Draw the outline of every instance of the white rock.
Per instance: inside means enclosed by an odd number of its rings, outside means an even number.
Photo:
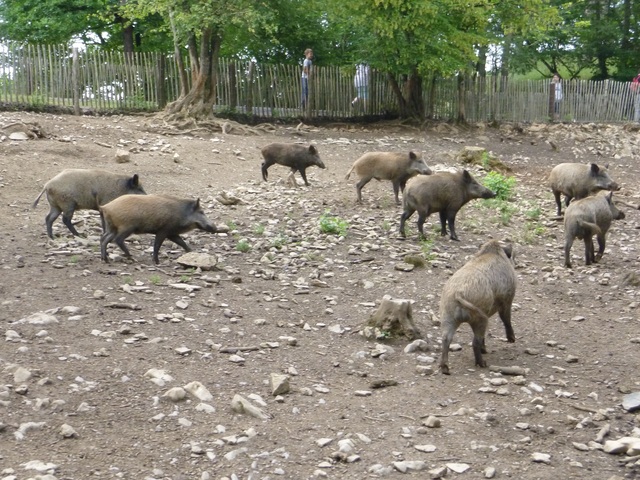
[[[533,462],[540,463],[550,464],[551,462],[551,455],[549,454],[534,452],[531,456]]]
[[[67,424],[63,424],[60,429],[60,433],[62,437],[67,438],[75,438],[79,437],[77,432],[74,428]]]
[[[185,400],[187,397],[187,392],[181,387],[174,387],[163,394],[162,397],[163,399],[168,400],[175,403]]]
[[[53,315],[46,312],[37,312],[11,323],[14,324],[25,324],[23,323],[34,325],[45,325],[59,323],[58,319]]]
[[[130,156],[130,152],[126,150],[122,149],[117,149],[115,156],[115,159],[116,163],[128,163],[131,161]]]
[[[446,463],[446,467],[456,473],[463,473],[467,471],[470,467],[468,464],[462,463]]]
[[[249,450],[245,447],[244,447],[234,450],[233,450],[224,455],[224,458],[229,461],[233,461],[241,455],[247,452]]]
[[[14,381],[16,383],[23,383],[27,381],[31,378],[32,374],[31,372],[23,367],[17,367],[13,373]]]
[[[213,396],[205,386],[201,383],[197,381],[193,381],[183,387],[186,391],[195,397],[203,402],[210,402],[214,400]]]
[[[425,340],[421,339],[417,339],[407,345],[404,349],[404,353],[412,353],[417,351],[421,351],[425,352],[429,350],[429,345]]]
[[[175,379],[164,370],[160,369],[150,368],[143,376],[150,379],[159,386],[163,387],[166,383],[174,380]]]
[[[210,414],[215,413],[215,408],[212,406],[206,403],[199,403],[195,408],[196,411],[201,411],[205,413]]]
[[[324,447],[332,442],[334,440],[331,438],[321,438],[315,441],[316,444],[321,447]]]
[[[432,415],[431,415],[427,417],[427,419],[422,423],[426,426],[430,428],[437,428],[441,427],[441,420],[438,418]]]
[[[488,479],[490,479],[494,478],[496,473],[496,469],[493,467],[486,467],[484,471],[484,477]]]
[[[427,453],[431,453],[435,451],[436,451],[436,446],[432,445],[414,445],[414,448],[418,450],[419,451]]]
[[[271,373],[269,381],[272,395],[275,396],[282,395],[290,392],[290,376],[276,373]]]
[[[51,463],[45,463],[38,460],[33,460],[19,465],[24,467],[25,470],[35,470],[40,473],[53,472],[58,468],[58,465]]]
[[[266,420],[270,418],[270,416],[259,408],[250,403],[249,401],[240,395],[236,394],[233,398],[231,404],[232,409],[237,413],[244,413],[254,417],[262,420]]]
[[[14,432],[14,435],[17,440],[22,440],[25,438],[25,434],[30,430],[36,430],[44,427],[47,424],[44,422],[26,422],[20,424],[19,428]]]
[[[400,461],[398,462],[393,462],[394,468],[402,473],[405,473],[409,471],[420,471],[424,470],[428,467],[426,463],[422,461]]]

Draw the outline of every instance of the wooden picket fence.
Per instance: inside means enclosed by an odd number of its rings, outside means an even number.
[[[6,108],[51,108],[80,113],[84,111],[111,112],[157,111],[180,96],[179,73],[173,56],[159,53],[136,53],[131,55],[94,49],[80,51],[63,46],[4,44],[0,46],[0,103]],[[398,103],[385,75],[374,70],[370,72],[368,99],[353,106],[351,102],[355,95],[353,76],[355,67],[315,66],[309,84],[309,97],[306,110],[301,108],[301,67],[297,65],[275,65],[225,59],[220,59],[217,75],[217,99],[215,111],[221,114],[243,114],[257,120],[301,118],[344,119],[391,117],[398,115]],[[443,121],[459,119],[460,97],[464,102],[464,119],[470,122],[543,122],[552,119],[553,103],[549,96],[550,80],[519,80],[488,75],[484,78],[470,78],[463,82],[463,94],[459,95],[458,78],[438,78],[424,82],[424,108],[428,118]],[[573,80],[563,82],[563,99],[560,103],[559,121],[618,123],[632,121],[634,114],[635,93],[630,90],[630,82]],[[399,85],[404,88],[402,79],[398,78]]]

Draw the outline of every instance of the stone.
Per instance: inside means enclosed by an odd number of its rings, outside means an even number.
[[[53,315],[49,313],[45,312],[37,312],[11,323],[14,324],[25,324],[23,323],[34,325],[45,325],[59,323],[58,319]]]
[[[536,463],[540,463],[549,464],[551,463],[551,455],[546,453],[534,452],[531,456],[532,461]]]
[[[448,463],[447,462],[446,467],[456,473],[463,473],[467,471],[470,467],[468,464],[462,463]]]
[[[217,264],[217,258],[216,256],[204,253],[192,252],[188,252],[179,257],[176,262],[181,265],[188,268],[198,268],[203,271],[207,271],[214,270]]]
[[[629,412],[632,412],[640,409],[640,392],[633,392],[623,396],[622,407]]]
[[[422,461],[399,461],[397,462],[393,462],[393,467],[397,470],[402,473],[406,473],[409,471],[421,471],[427,469],[427,464]]]
[[[290,392],[290,376],[276,373],[272,373],[270,376],[269,382],[271,390],[271,394],[274,396],[282,395]]]
[[[431,453],[435,451],[436,451],[436,446],[432,445],[414,445],[414,448],[419,451],[427,453]]]
[[[131,160],[129,151],[122,149],[118,149],[115,155],[115,159],[116,163],[129,163]]]
[[[162,399],[168,400],[175,403],[185,400],[187,397],[187,392],[181,387],[174,387],[169,390],[162,395]]]
[[[441,420],[438,418],[432,415],[431,415],[427,417],[427,419],[422,424],[430,428],[440,428],[441,426]]]
[[[263,420],[268,420],[271,416],[252,404],[246,399],[240,395],[236,394],[233,398],[231,402],[231,406],[233,410],[237,413],[250,415],[251,416]]]
[[[186,391],[198,399],[203,402],[210,402],[214,400],[213,396],[205,386],[201,382],[193,381],[183,387],[185,391]]]
[[[63,424],[60,429],[60,435],[64,438],[77,438],[78,434],[74,428],[67,424]]]

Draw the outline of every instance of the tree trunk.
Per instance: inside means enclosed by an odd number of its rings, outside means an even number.
[[[487,59],[488,47],[486,46],[480,46],[478,52],[478,60],[476,63],[476,72],[477,76],[483,79],[486,78],[486,63]]]
[[[187,93],[188,79],[187,73],[179,41],[177,36],[177,32],[175,27],[174,14],[172,10],[169,16],[170,20],[170,24],[173,36],[174,48],[175,59],[177,68],[179,73],[180,85],[180,98],[184,97]]]
[[[169,114],[197,118],[204,118],[213,116],[213,107],[216,97],[217,72],[219,53],[221,41],[221,37],[210,26],[202,31],[200,37],[200,46],[198,47],[195,39],[195,35],[191,35],[188,42],[189,53],[193,67],[192,84],[188,93],[176,101],[166,107]]]
[[[125,57],[132,59],[134,51],[134,29],[131,23],[125,24],[123,18],[123,46]]]
[[[415,68],[408,77],[405,84],[406,90],[406,99],[401,88],[394,76],[388,72],[387,77],[392,90],[395,94],[399,104],[400,116],[403,118],[413,118],[421,120],[424,119],[424,102],[422,98],[422,78]]]

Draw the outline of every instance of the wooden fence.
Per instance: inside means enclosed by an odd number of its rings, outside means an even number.
[[[173,56],[157,53],[138,53],[128,56],[122,53],[93,50],[79,52],[65,46],[0,44],[0,102],[6,107],[58,108],[81,113],[84,109],[99,112],[128,111],[154,111],[177,99],[180,91],[178,70]],[[301,67],[297,65],[276,65],[221,59],[218,70],[216,111],[220,113],[239,113],[262,119],[307,117],[333,119],[372,118],[398,115],[398,103],[385,75],[372,70],[369,76],[368,101],[350,105],[355,93],[353,82],[354,67],[314,66],[309,85],[309,99],[307,109],[301,109]],[[440,78],[424,82],[423,101],[429,118],[446,121],[458,118],[460,97],[464,103],[465,120],[472,122],[506,121],[541,122],[551,120],[553,105],[549,98],[550,80],[523,80],[488,76],[484,78],[469,78],[462,84],[463,94],[459,96],[458,78]],[[634,114],[635,93],[631,91],[629,82],[576,80],[562,82],[563,95],[558,116],[561,121],[611,123],[632,121]],[[397,81],[404,88],[402,78]]]

